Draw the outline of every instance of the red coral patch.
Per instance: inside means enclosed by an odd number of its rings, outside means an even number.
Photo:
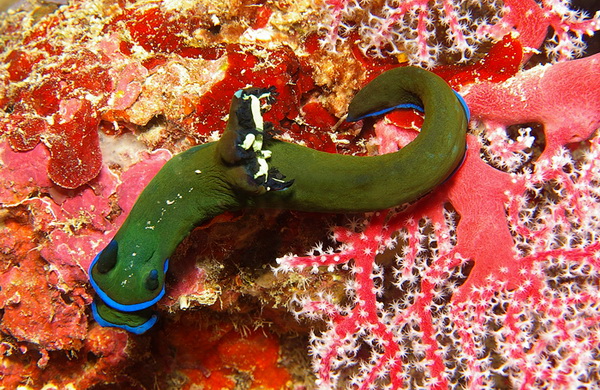
[[[202,135],[207,135],[216,130],[222,131],[225,126],[225,120],[233,94],[238,90],[250,85],[265,88],[274,86],[278,92],[277,101],[270,110],[265,114],[265,118],[278,126],[294,120],[300,114],[298,110],[302,96],[314,88],[311,68],[297,57],[289,47],[283,46],[276,50],[262,49],[258,52],[256,47],[233,44],[226,47],[228,63],[227,73],[224,79],[214,85],[210,91],[201,97],[196,107],[195,119],[197,132]]]
[[[192,18],[163,11],[155,7],[139,12],[133,17],[129,18],[125,23],[126,27],[129,31],[133,40],[148,51],[171,53],[175,51],[185,43],[185,36],[190,34],[197,26],[198,22],[197,18]]]
[[[463,66],[445,66],[436,68],[432,71],[443,78],[454,88],[464,85],[482,81],[501,82],[506,80],[514,75],[519,71],[521,62],[523,57],[523,48],[519,40],[511,37],[509,33],[500,42],[496,43],[482,59],[473,65]]]
[[[31,94],[24,95],[24,97],[34,109],[38,115],[43,116],[51,115],[58,111],[60,99],[62,93],[62,89],[60,85],[60,80],[56,78],[51,78],[33,88]]]
[[[181,367],[180,370],[189,380],[181,389],[192,389],[199,386],[205,389],[213,389],[234,388],[236,384],[235,380],[236,374],[244,384],[251,388],[280,389],[286,388],[286,384],[291,380],[291,376],[287,370],[279,365],[280,346],[278,338],[264,329],[250,331],[244,336],[233,330],[229,324],[220,324],[207,329],[199,329],[193,323],[183,321],[179,323],[170,325],[165,335],[157,340],[168,340],[169,344],[161,344],[158,348],[166,350],[161,355],[165,360],[165,367]]]
[[[37,55],[26,53],[20,50],[14,50],[9,53],[5,60],[8,65],[7,69],[9,76],[9,80],[15,82],[20,81],[26,78],[31,72],[35,63],[41,58],[41,55]]]
[[[73,105],[74,107],[65,108],[65,114],[66,120],[55,123],[52,129],[52,136],[47,138],[46,144],[50,152],[50,158],[48,170],[49,177],[57,184],[65,188],[76,188],[96,177],[101,168],[102,161],[97,130],[100,120],[90,102],[86,100],[72,100],[67,102],[65,106]]]
[[[65,60],[43,70],[44,81],[35,85],[25,83],[10,94],[7,105],[13,105],[13,111],[1,128],[1,132],[7,134],[9,143],[14,150],[21,151],[32,150],[44,135],[44,143],[50,151],[49,176],[55,183],[66,188],[75,188],[84,184],[95,177],[100,170],[101,160],[97,130],[100,122],[96,109],[105,103],[109,92],[113,87],[107,68],[100,57],[92,52],[84,50],[67,56]],[[25,60],[16,63],[26,67]],[[19,71],[15,70],[15,77],[21,77]]]
[[[266,27],[272,14],[272,10],[268,7],[264,5],[259,7],[257,12],[256,13],[255,21],[252,25],[253,30],[254,29],[260,29]]]
[[[45,131],[47,127],[46,121],[44,119],[37,117],[27,117],[20,113],[16,113],[11,116],[11,120],[8,124],[2,123],[1,133],[5,133],[9,136],[7,138],[12,149],[16,151],[28,151],[34,148],[39,142],[41,133]]]

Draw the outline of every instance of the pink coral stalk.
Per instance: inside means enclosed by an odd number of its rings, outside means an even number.
[[[475,117],[485,125],[489,135],[499,129],[504,132],[508,125],[535,123],[543,124],[546,137],[546,146],[538,161],[542,163],[558,152],[559,148],[569,143],[579,142],[588,138],[600,125],[600,96],[597,92],[600,88],[600,53],[587,58],[553,65],[539,66],[520,73],[505,82],[498,84],[487,82],[476,84],[469,88],[466,95],[466,100]],[[495,148],[497,153],[500,148]]]

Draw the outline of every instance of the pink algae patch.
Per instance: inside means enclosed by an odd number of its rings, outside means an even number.
[[[121,183],[118,189],[119,198],[118,202],[119,206],[125,213],[129,212],[143,189],[152,179],[162,167],[172,156],[170,152],[162,148],[151,153],[144,153],[144,157],[142,161],[133,165],[120,176]]]
[[[87,317],[84,313],[84,308],[87,302],[83,295],[84,289],[80,287],[78,293],[70,294],[68,300],[62,299],[61,292],[51,280],[53,274],[46,272],[45,263],[37,251],[32,250],[35,246],[34,233],[32,229],[12,221],[7,221],[7,227],[0,235],[4,259],[0,275],[0,282],[3,287],[0,293],[0,307],[4,312],[1,324],[2,331],[11,335],[19,341],[28,341],[39,345],[44,349],[52,350],[59,349],[79,349],[87,331]]]
[[[48,178],[46,172],[46,163],[48,156],[48,151],[40,145],[25,153],[12,151],[9,145],[5,142],[0,144],[0,162],[2,169],[2,174],[0,177],[0,202],[4,205],[12,205],[20,203],[26,199],[32,194],[41,189],[45,189],[50,188],[53,184]]]
[[[32,200],[35,204],[31,209],[39,223],[50,224],[43,228],[51,232],[48,237],[52,244],[42,249],[42,254],[50,263],[55,263],[63,279],[70,279],[87,282],[87,270],[95,254],[107,244],[124,221],[138,196],[143,189],[171,156],[169,152],[163,150],[147,155],[144,160],[132,165],[118,179],[106,169],[89,185],[92,187],[81,190],[74,196],[69,196],[59,205],[54,202],[45,200]],[[120,213],[107,221],[107,217],[113,213],[114,206],[109,199],[114,193],[117,197],[117,202]],[[71,271],[60,272],[62,266],[73,270],[78,276],[74,279]],[[63,227],[57,229],[51,226]]]
[[[3,174],[0,180],[0,201],[4,207],[10,204],[3,216],[3,227],[0,231],[0,244],[3,260],[0,264],[0,308],[2,312],[1,331],[12,338],[0,344],[0,349],[5,355],[0,364],[4,385],[18,384],[26,375],[36,384],[51,381],[59,386],[74,383],[86,388],[103,380],[114,381],[126,359],[129,337],[126,332],[101,328],[94,323],[89,329],[89,306],[92,298],[88,284],[87,269],[93,257],[110,239],[124,220],[136,197],[170,156],[169,152],[161,151],[146,155],[146,159],[125,169],[121,177],[128,180],[123,183],[105,167],[89,185],[73,190],[65,190],[48,180],[45,170],[49,153],[40,145],[27,152],[13,152],[7,143],[1,143],[0,150]],[[28,348],[33,349],[33,364],[19,358],[12,361],[11,354],[16,347],[20,349],[19,355],[27,353]],[[63,354],[54,355],[52,351],[78,351],[78,359],[60,364]],[[115,198],[121,200],[118,207],[113,203]],[[39,371],[38,366],[47,368]]]

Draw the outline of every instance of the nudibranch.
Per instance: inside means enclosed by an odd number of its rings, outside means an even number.
[[[361,157],[326,153],[272,138],[272,124],[263,120],[263,112],[275,99],[275,89],[248,88],[237,91],[233,96],[226,128],[219,141],[194,147],[170,159],[142,192],[124,223],[112,240],[94,259],[89,270],[90,282],[97,294],[92,308],[95,319],[103,326],[116,326],[138,334],[152,327],[158,318],[151,308],[165,295],[165,278],[171,254],[194,227],[226,211],[255,207],[292,209],[302,211],[338,213],[373,211],[393,207],[420,198],[448,178],[462,162],[466,146],[466,131],[469,118],[468,108],[460,96],[451,89],[444,80],[432,73],[416,67],[399,67],[383,73],[361,89],[349,104],[347,121],[355,121],[399,108],[416,108],[424,111],[425,115],[421,132],[412,142],[398,152],[383,155]]]

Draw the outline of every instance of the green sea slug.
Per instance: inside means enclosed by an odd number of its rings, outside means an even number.
[[[314,212],[344,213],[380,210],[416,200],[430,191],[449,177],[460,164],[465,153],[468,110],[462,98],[451,89],[444,80],[430,72],[416,67],[400,67],[385,72],[366,85],[350,103],[347,120],[354,121],[399,108],[418,108],[426,113],[420,134],[409,144],[398,152],[384,155],[361,157],[326,153],[271,138],[272,124],[263,120],[263,103],[274,104],[275,89],[248,88],[237,91],[233,97],[226,129],[219,141],[194,147],[173,157],[158,173],[141,194],[125,222],[110,243],[94,259],[89,269],[90,281],[97,294],[93,309],[94,316],[101,325],[121,327],[135,333],[143,333],[158,320],[151,307],[165,295],[165,276],[171,254],[194,227],[226,211],[255,207],[289,209]]]

